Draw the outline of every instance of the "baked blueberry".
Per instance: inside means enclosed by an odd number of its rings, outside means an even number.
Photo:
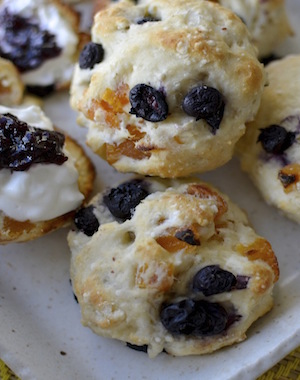
[[[218,334],[225,330],[227,323],[228,315],[225,309],[220,305],[216,303],[212,303],[201,300],[185,299],[179,302],[164,305],[160,313],[161,322],[168,331],[175,335],[180,334],[187,335],[206,336]]]
[[[53,84],[45,86],[35,86],[27,85],[26,88],[29,93],[33,94],[42,98],[46,97],[53,93],[55,90],[55,85]]]
[[[91,69],[93,68],[95,64],[102,62],[102,61],[104,57],[104,50],[102,45],[92,42],[90,42],[85,45],[80,54],[79,61],[79,65],[81,69]]]
[[[203,85],[194,88],[188,92],[184,98],[182,105],[184,112],[191,116],[196,118],[196,120],[203,119],[210,125],[212,134],[215,134],[219,127],[223,117],[225,105],[223,98],[219,91],[214,88]]]
[[[12,14],[6,9],[0,14],[0,21],[3,32],[0,41],[0,56],[10,60],[16,65],[20,72],[23,72],[35,69],[41,66],[45,60],[56,57],[60,54],[62,49],[57,45],[55,36],[47,31],[41,28],[36,19],[32,18],[26,18],[16,14]]]
[[[7,168],[16,171],[22,171],[26,170],[34,163],[53,163],[59,165],[63,164],[68,159],[62,151],[65,140],[65,136],[60,132],[45,130],[33,127],[22,121],[12,114],[6,113],[8,114],[0,114],[0,169]]]
[[[92,236],[98,229],[100,224],[94,213],[94,206],[90,205],[91,206],[84,207],[78,210],[75,215],[74,220],[74,222],[78,230],[82,231],[85,235],[90,236]]]
[[[162,121],[166,119],[168,115],[168,105],[166,101],[165,96],[163,92],[145,84],[138,84],[130,90],[129,98],[131,105],[130,113],[142,118],[148,121],[153,122],[158,122]]]
[[[110,211],[112,215],[124,221],[132,218],[132,213],[136,206],[145,198],[149,195],[145,182],[141,180],[133,180],[124,183],[120,185],[116,188],[111,189],[110,192],[103,197],[103,201]]]
[[[209,265],[199,270],[194,277],[192,283],[192,290],[195,292],[202,292],[205,296],[209,296],[215,294],[231,291],[231,290],[235,285],[237,281],[235,276],[230,272],[222,269],[216,265]]]
[[[148,22],[155,22],[160,21],[160,19],[153,17],[149,16],[145,16],[145,17],[138,18],[135,23],[140,25]]]
[[[257,142],[261,142],[263,149],[268,153],[281,154],[291,146],[295,140],[295,133],[287,131],[285,128],[279,125],[271,125],[267,127],[259,130],[261,131],[258,137]]]
[[[129,343],[130,342],[126,342],[126,346],[136,351],[138,351],[142,352],[147,353],[148,349],[148,345],[141,345],[141,346]]]
[[[196,238],[192,230],[188,229],[184,230],[176,232],[175,237],[180,240],[185,242],[190,245],[200,245],[200,241]]]

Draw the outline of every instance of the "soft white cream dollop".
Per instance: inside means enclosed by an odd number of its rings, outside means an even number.
[[[39,21],[41,28],[46,30],[55,36],[57,44],[62,50],[59,56],[45,61],[41,66],[36,69],[22,73],[22,79],[25,84],[30,85],[36,85],[45,86],[57,83],[64,83],[70,81],[73,73],[74,64],[73,57],[76,52],[78,43],[78,38],[67,18],[62,16],[59,12],[55,4],[45,0],[16,0],[12,2],[11,0],[4,0],[1,5],[1,8],[8,8],[11,13],[20,15],[24,17],[34,17]]]
[[[27,171],[15,172],[8,169],[0,169],[0,209],[8,216],[16,220],[21,221],[29,220],[32,222],[44,221],[57,217],[77,208],[81,203],[84,197],[80,192],[78,188],[78,173],[74,165],[73,160],[65,149],[64,153],[68,156],[68,160],[61,165],[51,164],[33,164]],[[51,121],[46,117],[39,107],[35,106],[31,106],[26,108],[11,108],[0,106],[0,113],[10,113],[32,126],[49,130],[53,129]]]

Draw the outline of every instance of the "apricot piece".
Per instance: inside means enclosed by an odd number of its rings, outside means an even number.
[[[226,201],[216,192],[211,189],[207,186],[203,184],[198,184],[194,183],[194,184],[189,185],[187,191],[188,194],[193,195],[202,199],[212,199],[216,201],[218,210],[216,217],[217,218],[221,216],[227,211],[228,207]]]
[[[240,244],[237,245],[237,251],[246,256],[250,261],[258,260],[262,260],[268,264],[272,269],[275,275],[275,283],[279,277],[279,269],[277,259],[270,244],[267,240],[262,238],[258,238],[251,244],[247,246]]]
[[[280,170],[278,174],[278,178],[282,184],[286,193],[288,193],[296,189],[297,183],[299,182],[300,178],[300,165],[296,163],[291,164],[287,165],[282,169]]]

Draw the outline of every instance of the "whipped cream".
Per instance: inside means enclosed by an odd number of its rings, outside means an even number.
[[[40,163],[34,164],[26,171],[12,171],[9,169],[0,169],[0,208],[5,214],[13,219],[20,221],[30,220],[32,222],[44,221],[57,217],[75,209],[80,205],[84,197],[79,191],[78,186],[78,173],[75,167],[73,158],[69,156],[65,148],[64,153],[69,159],[61,165]],[[38,106],[30,106],[26,108],[11,108],[0,106],[0,114],[9,113],[32,126],[48,130],[53,130],[53,125]]]
[[[23,82],[27,85],[34,85],[45,86],[57,83],[62,83],[69,82],[72,76],[74,65],[74,55],[76,52],[79,39],[67,18],[62,15],[55,4],[45,0],[16,0],[12,2],[11,0],[4,0],[1,4],[1,9],[7,8],[11,13],[26,17],[34,17],[39,21],[41,28],[46,30],[55,36],[57,44],[62,50],[59,56],[45,61],[41,66],[36,69],[21,74]]]

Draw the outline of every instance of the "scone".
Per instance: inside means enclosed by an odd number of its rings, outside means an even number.
[[[185,180],[168,180],[149,178],[135,178],[96,196],[89,205],[78,210],[75,216],[75,229],[69,233],[68,240],[71,251],[71,279],[74,292],[81,307],[82,323],[99,335],[121,340],[136,348],[147,349],[150,357],[154,357],[163,351],[178,356],[210,353],[222,347],[244,340],[249,326],[272,307],[272,289],[279,276],[278,264],[270,243],[259,235],[250,227],[246,215],[224,195],[209,185],[195,179]]]
[[[286,13],[285,0],[270,0],[266,1],[256,0],[217,0],[222,6],[227,7],[236,13],[246,24],[252,36],[252,41],[258,49],[260,59],[261,58],[266,57],[273,53],[275,49],[281,43],[289,36],[293,33]]]
[[[197,0],[181,1],[154,0],[147,5],[124,0],[96,14],[92,32],[92,42],[85,46],[75,69],[71,90],[71,106],[79,112],[78,123],[88,127],[87,143],[93,150],[119,171],[164,177],[186,176],[194,172],[204,172],[225,164],[232,156],[235,144],[245,131],[245,122],[253,119],[258,108],[265,81],[263,67],[256,58],[256,50],[250,42],[250,35],[244,23],[230,11],[215,3]]]
[[[81,50],[79,30],[79,15],[71,8],[57,0],[0,0],[0,56],[12,61],[21,73],[22,80],[30,92],[43,96],[55,90],[60,89],[67,88],[70,83],[75,62],[78,58],[79,48]]]
[[[12,106],[20,104],[22,100],[24,92],[24,86],[18,71],[12,62],[6,59],[0,58],[0,104],[8,106]]]
[[[52,123],[37,106],[29,106],[25,108],[11,108],[0,106],[0,244],[5,244],[11,242],[22,242],[34,239],[56,229],[70,224],[76,210],[90,193],[92,189],[94,177],[94,167],[82,149],[74,140],[60,132],[54,131]]]
[[[269,79],[269,84],[264,91],[260,108],[255,120],[249,124],[246,134],[236,148],[241,161],[242,169],[248,172],[253,181],[267,202],[277,207],[282,213],[300,224],[300,150],[299,146],[300,120],[300,55],[293,55],[271,63],[266,68]]]
[[[285,5],[285,0],[270,0],[266,1],[256,0],[213,0],[236,13],[246,24],[252,36],[252,41],[258,49],[260,59],[261,58],[267,57],[274,52],[275,48],[289,36],[293,34],[287,15]],[[114,3],[112,0],[95,0],[96,5],[95,9],[100,10],[105,8]],[[144,4],[153,2],[151,0],[139,0],[139,2]]]

